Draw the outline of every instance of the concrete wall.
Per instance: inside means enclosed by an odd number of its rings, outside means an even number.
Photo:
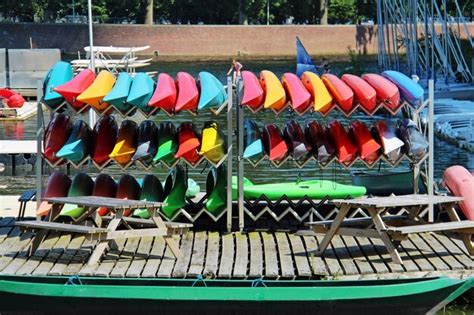
[[[299,36],[308,50],[312,54],[347,54],[348,47],[364,54],[376,54],[376,26],[343,25],[279,26],[244,26],[234,25],[230,26],[222,25],[213,26],[199,25],[108,25],[101,24],[94,26],[94,45],[136,46],[151,45],[151,49],[143,53],[152,55],[155,50],[162,57],[177,58],[181,57],[194,58],[243,56],[254,57],[278,57],[295,55],[295,36]],[[31,38],[35,48],[59,48],[68,53],[76,53],[88,44],[88,30],[87,25],[71,24],[42,24],[17,23],[13,24],[0,24],[0,48],[29,48]],[[470,31],[474,34],[474,25],[470,24]]]

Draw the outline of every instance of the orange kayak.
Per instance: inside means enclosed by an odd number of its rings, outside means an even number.
[[[353,109],[353,100],[354,94],[350,87],[346,84],[340,79],[336,76],[332,74],[324,74],[322,77],[323,82],[331,94],[336,103],[337,103],[343,112],[348,113]]]
[[[260,82],[262,87],[265,92],[264,108],[269,108],[273,109],[277,111],[281,110],[286,104],[286,93],[280,81],[277,77],[273,72],[266,70],[260,71]]]

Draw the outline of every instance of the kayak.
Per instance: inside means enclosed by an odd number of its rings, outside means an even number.
[[[375,140],[367,127],[363,122],[356,120],[351,123],[349,127],[349,133],[354,143],[356,143],[358,147],[358,151],[362,160],[369,164],[373,164],[378,158],[380,154],[380,149],[381,147]]]
[[[225,142],[216,122],[212,121],[209,121],[204,124],[204,127],[202,133],[202,137],[200,150],[199,154],[203,156],[210,161],[214,163],[218,163],[224,156],[226,151]]]
[[[141,187],[140,200],[144,201],[148,201],[163,202],[165,196],[164,195],[163,187],[159,179],[155,175],[148,174],[143,178]],[[147,209],[137,209],[133,211],[133,216],[142,218],[143,219],[149,219],[150,215]]]
[[[399,108],[400,102],[400,94],[397,86],[389,80],[378,74],[365,74],[361,77],[368,83],[369,83],[376,92],[377,102],[385,105],[389,110],[395,111]]]
[[[58,162],[57,152],[64,146],[68,139],[72,129],[72,124],[69,116],[65,114],[59,113],[55,113],[54,115],[48,124],[45,131],[43,141],[43,148],[44,156],[50,163],[54,163]]]
[[[132,77],[126,72],[121,72],[118,76],[116,81],[113,87],[107,95],[103,98],[103,102],[113,105],[114,107],[122,113],[128,112],[132,107],[131,105],[126,102],[127,98],[129,94],[132,83]]]
[[[382,73],[382,76],[386,78],[395,84],[398,88],[402,98],[404,99],[413,106],[420,106],[423,100],[424,95],[424,91],[422,87],[417,83],[404,74],[400,72],[391,70],[387,70]]]
[[[84,103],[77,100],[77,97],[83,92],[94,82],[95,78],[95,73],[90,69],[84,69],[78,74],[73,78],[65,83],[55,87],[53,90],[64,97],[65,101],[76,110],[81,110],[86,106]]]
[[[152,108],[147,105],[153,93],[155,84],[152,78],[148,74],[140,72],[135,75],[132,82],[130,90],[126,102],[140,109],[144,112],[147,113],[151,112]]]
[[[165,73],[161,73],[158,77],[156,88],[148,104],[148,106],[160,108],[170,114],[173,112],[176,105],[177,97],[177,89],[176,84],[173,78],[169,74]]]
[[[177,131],[178,135],[178,149],[175,155],[175,158],[181,158],[194,165],[196,163],[199,161],[200,157],[198,153],[201,145],[200,136],[197,132],[195,127],[192,122],[182,122],[179,127]]]
[[[446,188],[455,196],[462,197],[465,199],[459,203],[459,207],[463,213],[465,217],[469,220],[474,220],[474,177],[468,170],[461,166],[455,165],[447,168],[443,174],[443,181]]]
[[[347,165],[356,159],[358,151],[357,146],[352,142],[345,129],[339,121],[334,120],[328,124],[328,132],[332,140],[335,145],[338,158],[339,162]]]
[[[302,76],[301,80],[306,89],[310,93],[313,104],[314,111],[323,113],[327,113],[331,107],[333,103],[333,98],[326,87],[324,83],[318,75],[312,72],[305,71]]]
[[[306,197],[319,200],[325,198],[335,199],[338,198],[346,198],[350,197],[355,198],[360,197],[366,194],[366,188],[361,186],[355,186],[339,184],[339,183],[327,180],[310,180],[298,182],[275,183],[269,184],[255,184],[245,177],[244,182],[244,198],[249,199],[256,199],[265,196],[271,200],[278,200],[284,196],[285,196],[289,199],[298,200]],[[237,178],[233,176],[233,190],[235,194],[237,190]]]
[[[60,158],[64,158],[76,164],[80,162],[86,158],[91,152],[93,144],[93,138],[92,131],[86,122],[82,120],[76,120],[73,124],[70,134],[67,141],[61,149],[56,153],[56,157]]]
[[[265,151],[269,158],[269,160],[278,163],[282,162],[286,157],[288,153],[288,147],[285,141],[282,136],[280,131],[276,125],[272,124],[268,124],[264,126],[263,135],[263,139],[264,147]]]
[[[69,187],[70,189],[71,182],[70,178],[65,174],[59,171],[55,171],[49,176],[47,184],[44,191],[43,198],[64,197],[68,196]],[[37,210],[36,215],[42,217],[48,215],[53,205],[45,201],[41,201],[40,205]]]
[[[144,164],[147,165],[151,164],[152,161],[157,152],[158,146],[158,129],[153,121],[149,120],[145,120],[140,123],[138,133],[137,144],[137,148],[135,153],[132,158],[132,161],[136,161],[138,160]]]
[[[198,109],[211,108],[217,108],[221,106],[227,99],[227,95],[225,91],[224,87],[220,81],[212,74],[208,72],[203,71],[199,73],[200,96],[198,104]]]
[[[316,121],[311,121],[306,124],[305,131],[305,137],[307,141],[311,147],[311,153],[317,158],[318,162],[323,164],[327,163],[332,159],[336,152],[335,148],[328,135],[324,127]]]
[[[339,106],[342,111],[346,114],[352,111],[353,107],[353,100],[354,94],[350,87],[340,79],[336,76],[332,74],[322,74],[322,80],[328,90],[331,94],[334,100]]]
[[[296,121],[292,120],[287,122],[283,133],[283,137],[287,144],[289,152],[293,159],[298,160],[302,158],[306,158],[309,153],[312,149],[310,144],[306,141],[304,132]]]
[[[284,73],[282,79],[282,84],[285,90],[287,95],[289,95],[290,102],[292,107],[296,112],[303,113],[308,109],[311,104],[311,95],[306,89],[301,81],[295,74],[291,73]]]
[[[90,176],[85,173],[78,173],[73,179],[67,195],[69,197],[89,196],[92,194],[94,183]],[[79,207],[73,204],[65,204],[61,210],[60,215],[63,216],[67,216],[76,219],[80,217],[84,212],[85,208],[83,207]]]
[[[43,81],[43,102],[49,107],[54,109],[58,106],[62,104],[64,100],[63,96],[55,91],[54,92],[54,88],[63,84],[69,81],[73,78],[73,70],[69,62],[62,61],[58,61],[48,72]]]
[[[175,155],[177,151],[178,147],[177,136],[175,127],[170,121],[166,121],[160,123],[158,127],[158,149],[156,154],[152,162],[157,162],[162,161],[166,163],[172,163],[175,159]]]
[[[117,140],[115,143],[114,148],[109,156],[110,158],[114,159],[117,163],[123,167],[127,165],[130,161],[136,150],[138,133],[138,128],[137,124],[133,121],[129,120],[124,120],[121,124],[117,138]]]
[[[404,142],[398,138],[396,136],[393,130],[388,125],[385,121],[377,121],[373,126],[371,130],[372,134],[377,142],[382,146],[383,152],[386,157],[390,162],[395,163],[400,157],[402,153],[401,149],[403,148]]]
[[[184,72],[179,72],[176,78],[178,89],[178,94],[175,109],[176,113],[177,112],[184,110],[196,111],[197,109],[199,98],[199,92],[196,83],[195,79],[188,73]]]
[[[215,216],[217,216],[225,210],[227,206],[227,169],[224,164],[217,168],[211,167],[206,180],[206,188],[207,200],[205,206],[208,211]]]
[[[137,181],[134,177],[128,174],[123,174],[118,181],[116,197],[117,199],[136,200],[140,200],[141,187]],[[124,210],[124,216],[128,216],[132,213],[131,209]]]
[[[254,162],[258,161],[262,158],[264,154],[264,150],[262,141],[262,137],[259,129],[257,125],[254,120],[248,119],[244,119],[244,144],[245,148],[243,152],[243,158],[248,159]]]
[[[273,72],[266,70],[260,71],[260,83],[262,88],[265,92],[264,108],[270,108],[278,112],[286,105],[286,92],[277,76]]]
[[[366,81],[359,77],[351,74],[344,74],[341,79],[345,83],[350,87],[354,94],[354,103],[360,104],[366,113],[372,114],[376,108],[377,104],[376,94],[376,90],[369,85]]]
[[[166,179],[164,187],[164,194],[166,197],[164,201],[164,206],[162,207],[162,211],[167,218],[173,219],[180,209],[184,207],[186,203],[186,196],[187,186],[186,173],[184,169],[181,165],[176,165],[169,173]]]
[[[95,179],[94,185],[92,193],[92,196],[115,198],[117,190],[117,184],[113,178],[109,175],[104,173],[99,173]],[[100,216],[106,215],[110,211],[106,208],[100,207],[97,211]]]
[[[241,105],[249,106],[250,108],[254,110],[258,109],[262,105],[264,101],[265,93],[257,77],[253,72],[247,71],[242,71],[241,75],[243,82],[243,93],[241,101]]]
[[[118,134],[118,126],[116,121],[114,117],[110,115],[106,115],[99,119],[95,125],[93,130],[94,140],[94,147],[91,153],[91,158],[99,167],[103,167],[110,159],[109,155],[113,150]]]
[[[105,96],[111,91],[114,85],[115,81],[115,76],[110,72],[106,70],[101,70],[92,84],[76,98],[79,101],[85,103],[91,106],[95,109],[100,112],[104,111],[109,105],[108,103],[102,101]]]
[[[392,194],[399,195],[404,195],[413,194],[415,190],[414,187],[413,171],[407,171],[403,172],[374,173],[362,172],[355,172],[351,173],[352,185],[363,186],[367,188],[367,194],[375,196],[388,196]],[[427,192],[421,180],[420,179],[418,187],[418,193],[423,194]]]
[[[404,143],[404,152],[411,158],[415,160],[419,160],[423,158],[427,152],[429,146],[428,142],[423,135],[418,129],[416,124],[412,120],[408,119],[404,119],[399,121],[397,130],[396,134]]]

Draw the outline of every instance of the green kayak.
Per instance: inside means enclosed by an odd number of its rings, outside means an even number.
[[[221,167],[216,168],[212,167],[208,174],[206,182],[206,191],[208,198],[206,204],[206,209],[211,213],[216,216],[220,214],[226,208],[227,198],[226,184],[227,178],[227,168],[223,165],[219,166]]]
[[[256,199],[264,195],[271,200],[277,200],[285,195],[290,199],[300,199],[306,196],[312,199],[321,199],[328,197],[332,199],[337,198],[356,197],[360,197],[366,194],[366,188],[361,186],[344,185],[328,180],[313,180],[272,184],[254,184],[248,179],[244,177],[244,197],[248,199]],[[233,197],[235,199],[237,195],[237,178],[233,177],[232,183]]]
[[[141,182],[141,189],[140,200],[162,202],[164,199],[164,194],[162,185],[159,179],[155,176],[151,174],[147,174]],[[151,217],[147,209],[137,209],[133,211],[133,216],[142,218],[143,219],[147,219]]]
[[[178,164],[168,175],[164,187],[164,193],[166,197],[164,201],[166,205],[162,207],[162,212],[170,219],[174,217],[179,210],[185,206],[186,202],[186,196],[187,186],[186,173],[183,167]]]
[[[74,178],[69,189],[68,193],[68,197],[88,196],[92,195],[94,184],[93,180],[87,174],[83,173],[78,173]],[[85,211],[84,207],[79,207],[73,204],[65,204],[62,209],[60,213],[61,216],[67,216],[71,217],[75,219],[81,216],[84,211]]]

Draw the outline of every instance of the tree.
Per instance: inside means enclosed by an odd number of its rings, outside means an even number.
[[[332,0],[329,5],[328,14],[328,19],[331,24],[344,24],[350,22],[354,22],[357,16],[356,12],[356,8],[354,0]]]

